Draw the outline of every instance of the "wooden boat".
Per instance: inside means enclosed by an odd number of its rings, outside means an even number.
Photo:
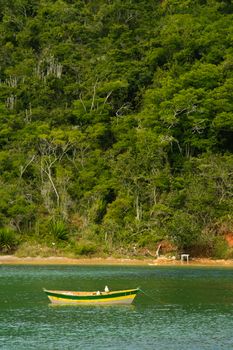
[[[48,290],[44,289],[44,291],[47,295],[52,304],[73,305],[103,305],[126,304],[131,304],[139,291],[139,288],[135,289],[123,290],[116,291],[102,292],[97,291],[97,292],[66,291],[54,290]]]

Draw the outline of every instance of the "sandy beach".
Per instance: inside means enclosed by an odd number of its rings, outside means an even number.
[[[193,266],[210,266],[229,267],[233,267],[233,260],[225,260],[221,259],[217,260],[204,258],[192,259],[188,262],[181,262],[180,260],[176,260],[163,257],[156,259],[151,259],[116,258],[112,257],[104,258],[79,258],[55,257],[17,257],[13,255],[5,255],[0,257],[0,265],[124,265],[147,266],[182,266],[186,265]]]

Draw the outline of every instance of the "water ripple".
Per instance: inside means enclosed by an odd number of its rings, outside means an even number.
[[[43,267],[29,266],[5,266],[0,268],[0,342],[2,350],[23,349],[50,350],[69,349],[93,350],[104,349],[118,350],[123,349],[130,350],[141,349],[172,350],[183,349],[196,350],[233,349],[233,275],[231,269],[183,268],[120,267],[54,266]],[[142,294],[138,296],[134,306],[120,307],[115,306],[97,307],[90,306],[82,307],[49,307],[47,298],[42,291],[42,287],[68,289],[99,289],[104,287],[106,282],[112,289],[118,289],[139,286],[146,292],[147,296]]]

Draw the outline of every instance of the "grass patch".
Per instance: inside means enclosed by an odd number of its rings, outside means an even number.
[[[18,248],[15,254],[18,257],[43,257],[58,256],[62,255],[62,252],[53,246],[44,245],[36,242],[23,242]]]
[[[77,256],[92,256],[99,252],[99,247],[93,242],[86,240],[81,240],[79,241],[74,243],[73,248],[74,249],[72,249],[76,257]]]

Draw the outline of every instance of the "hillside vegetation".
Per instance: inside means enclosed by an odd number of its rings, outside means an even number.
[[[156,250],[159,244],[164,251],[187,252],[197,256],[232,257],[232,252],[224,240],[233,230],[233,7],[231,0],[48,0],[1,0],[0,14],[0,250],[5,253],[16,249],[23,254],[71,253],[75,255],[88,254],[129,254]]]

